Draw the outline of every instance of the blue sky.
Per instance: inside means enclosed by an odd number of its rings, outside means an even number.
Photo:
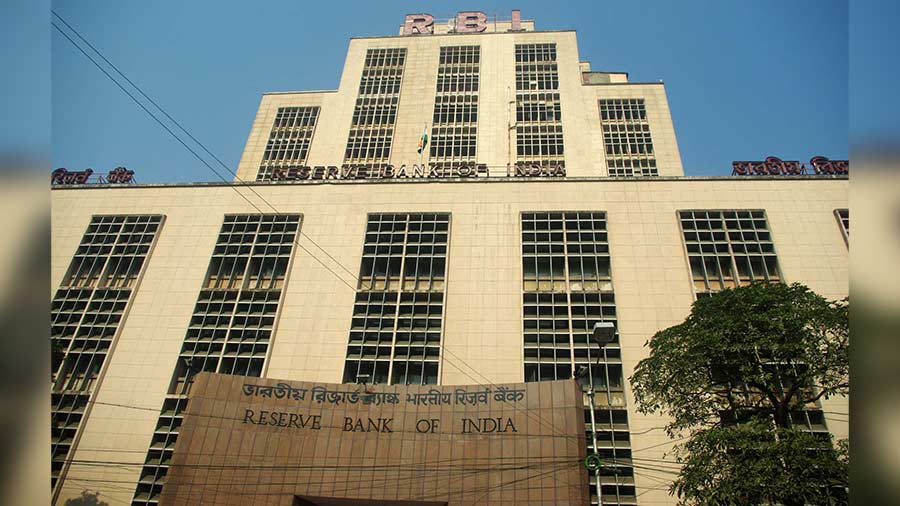
[[[236,167],[262,92],[337,88],[349,37],[394,34],[407,12],[428,12],[439,18],[452,16],[457,10],[470,9],[506,15],[516,7],[540,29],[577,29],[580,59],[589,60],[594,70],[628,71],[632,81],[665,81],[686,175],[730,175],[731,160],[775,157],[804,160],[819,154],[835,158],[848,158],[848,12],[846,0],[721,2],[716,1],[590,2],[483,1],[462,6],[449,2],[332,2],[270,1],[259,3],[224,1],[103,2],[94,0],[55,1],[52,7],[229,166]],[[136,170],[139,182],[216,181],[216,177],[127,97],[65,39],[54,31],[51,35],[52,94],[52,166],[105,171],[121,164]]]

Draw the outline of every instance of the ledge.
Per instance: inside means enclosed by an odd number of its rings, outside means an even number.
[[[557,33],[562,33],[577,32],[573,29],[568,29],[564,30],[544,30],[522,31],[486,32],[443,33],[439,34],[424,34],[402,35],[374,36],[356,36],[349,38],[353,40],[380,39],[389,39],[393,38],[400,39],[409,39],[454,36],[467,36],[476,35],[480,36],[495,35],[506,35],[513,34],[517,35],[524,34]]]
[[[236,183],[232,182],[155,183],[121,184],[53,185],[50,189],[55,191],[74,190],[113,189],[173,188],[242,187],[294,186],[345,185],[361,184],[368,185],[401,184],[525,184],[543,183],[572,184],[590,182],[621,183],[633,183],[650,184],[660,182],[740,182],[763,181],[848,181],[850,176],[832,175],[797,175],[795,176],[676,176],[618,178],[620,177],[568,177],[564,178],[544,177],[504,177],[417,179],[376,179],[354,180],[346,179],[251,182]]]
[[[336,90],[316,90],[294,91],[277,91],[263,92],[263,95],[274,95],[297,94],[311,94],[332,93],[336,93],[339,91],[335,89]]]
[[[582,82],[582,86],[617,86],[640,85],[664,85],[664,80],[660,80],[655,82],[634,82],[612,83],[586,83]]]

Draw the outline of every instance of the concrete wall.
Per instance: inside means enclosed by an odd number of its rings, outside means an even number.
[[[320,115],[306,165],[338,165],[342,163],[366,51],[370,48],[408,48],[390,162],[397,165],[418,163],[417,144],[425,125],[431,128],[440,46],[480,45],[481,51],[477,161],[488,165],[494,175],[505,174],[506,163],[515,163],[515,130],[508,134],[508,104],[511,100],[511,119],[515,121],[515,45],[530,43],[557,43],[557,52],[566,164],[569,176],[604,176],[608,174],[597,100],[603,98],[644,98],[660,176],[678,176],[684,173],[663,83],[638,83],[614,82],[598,85],[583,85],[575,31],[556,31],[361,38],[351,39],[339,87],[336,91],[267,94],[263,97],[238,168],[238,180],[254,181],[278,107],[305,105],[321,105]],[[621,81],[625,74],[617,74],[615,81]]]
[[[269,203],[282,212],[303,213],[302,231],[285,294],[266,369],[266,377],[318,382],[341,382],[356,282],[341,266],[355,274],[359,269],[367,212],[448,212],[452,214],[446,293],[444,346],[457,360],[442,364],[443,385],[479,383],[482,377],[497,384],[523,381],[521,235],[520,212],[543,210],[606,210],[625,377],[647,353],[643,345],[654,332],[683,321],[694,297],[676,211],[680,209],[765,209],[785,280],[802,282],[827,298],[841,298],[848,294],[848,251],[832,210],[848,207],[848,181],[827,179],[665,178],[649,180],[492,180],[429,182],[332,182],[328,184],[258,185],[253,188],[266,202],[243,187],[200,185],[189,186],[59,189],[52,191],[52,291],[58,286],[92,214],[162,213],[167,217],[113,354],[82,437],[75,458],[142,464],[224,214],[270,212]],[[140,466],[81,468],[71,471],[59,504],[87,487],[78,478],[122,481],[117,489],[98,484],[105,497],[129,503]],[[672,443],[659,428],[666,420],[629,411],[635,456],[660,459]],[[646,474],[635,476],[641,505],[674,504],[672,499]],[[846,398],[825,401],[825,413],[848,413]],[[847,424],[827,414],[828,424],[837,437],[847,437]],[[479,372],[453,366],[461,360]],[[634,404],[629,387],[625,387],[629,408]]]

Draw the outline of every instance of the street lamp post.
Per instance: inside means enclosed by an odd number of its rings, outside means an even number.
[[[597,430],[595,416],[595,393],[592,375],[588,366],[583,366],[575,375],[579,378],[587,378],[589,382],[588,395],[590,407],[590,419],[592,434],[592,447],[594,455],[599,455],[597,437]],[[600,359],[600,350],[614,340],[615,332],[615,327],[613,323],[609,322],[599,322],[594,325],[592,332],[592,339],[598,346],[597,359],[595,365],[599,365]],[[594,469],[595,487],[598,501],[598,505],[602,506],[600,475],[600,465]]]

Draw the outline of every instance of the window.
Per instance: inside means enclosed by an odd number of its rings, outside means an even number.
[[[196,374],[203,371],[216,373],[260,377],[265,363],[295,240],[301,225],[301,216],[296,214],[226,215],[209,263],[205,281],[198,296],[185,336],[153,437],[132,502],[133,506],[156,504],[162,489],[189,394]]]
[[[63,287],[86,287],[129,288],[133,286],[162,222],[162,216],[97,216],[93,218],[78,248],[62,283]]]
[[[477,92],[479,87],[480,46],[452,46],[450,47],[441,47],[438,70],[437,93],[452,93]]]
[[[840,227],[845,242],[849,247],[849,209],[835,209],[834,213]]]
[[[271,180],[273,168],[290,165],[301,165],[305,164],[315,129],[320,107],[283,107],[278,109],[257,177],[257,181]]]
[[[515,46],[516,66],[516,138],[517,162],[535,162],[555,165],[564,163],[564,149],[558,75],[555,44],[527,44]]]
[[[359,90],[345,152],[344,162],[384,162],[389,159],[405,62],[406,48],[393,48],[389,49],[368,49],[360,81]]]
[[[58,392],[51,394],[51,481],[54,487],[61,479],[60,474],[68,459],[73,442],[82,420],[85,409],[89,401],[90,397],[81,393],[69,393]]]
[[[438,384],[441,336],[443,328],[443,309],[450,216],[445,214],[369,214],[356,298],[353,310],[343,381],[349,383],[434,384]]]
[[[518,104],[516,112],[518,122],[553,122],[561,120],[560,104],[556,93],[531,93],[522,95]]]
[[[379,97],[377,98],[361,98],[357,99],[352,119],[352,126],[357,127],[376,125],[385,125],[390,126],[395,123],[397,111],[398,101],[398,97]]]
[[[113,216],[94,216],[88,226],[58,289],[51,302],[51,339],[57,352],[52,356],[51,429],[51,486],[55,487],[61,478],[86,406],[97,387],[99,377],[127,306],[135,289],[163,221],[161,215],[117,215]]]
[[[599,108],[609,175],[615,177],[650,176],[659,176],[656,163],[644,99],[600,99]]]
[[[468,123],[477,122],[477,96],[468,95],[456,96],[436,96],[433,121],[440,124]]]
[[[678,211],[695,291],[697,297],[709,296],[716,292],[756,282],[782,282],[780,268],[764,210],[687,210]],[[813,432],[824,430],[824,420],[818,403],[790,415],[794,424]],[[788,381],[791,376],[791,369],[802,365],[786,366],[773,361],[769,365],[778,381]],[[740,395],[751,396],[755,394],[746,388],[736,390]],[[734,416],[726,413],[725,417]]]
[[[478,118],[478,97],[480,62],[480,46],[452,46],[440,48],[438,74],[430,140],[430,161],[439,169],[449,170],[454,165],[468,164],[473,165],[476,159],[477,126]],[[447,171],[445,175],[453,175]]]
[[[698,297],[703,296],[725,289],[761,281],[779,283],[782,279],[772,239],[764,210],[690,210],[679,212],[680,220],[695,290]]]
[[[448,159],[456,161],[464,161],[475,162],[476,149],[477,127],[473,126],[455,127],[440,127],[436,126],[432,128],[431,146],[432,160]]]
[[[517,125],[517,151],[519,161],[539,161],[543,159],[548,159],[548,164],[558,164],[563,154],[562,125]]]
[[[606,212],[548,212],[522,213],[523,304],[524,373],[526,382],[571,378],[581,366],[588,366],[588,379],[595,387],[595,416],[601,455],[617,459],[613,465],[605,466],[601,472],[604,481],[601,487],[603,504],[633,504],[635,500],[633,469],[629,464],[630,446],[621,355],[618,337],[609,345],[600,349],[591,340],[593,325],[598,322],[617,322],[616,307],[611,275]],[[589,409],[584,413],[589,445],[592,440]]]
[[[516,68],[516,90],[558,90],[558,81],[556,43],[547,44],[517,44],[515,48]]]

